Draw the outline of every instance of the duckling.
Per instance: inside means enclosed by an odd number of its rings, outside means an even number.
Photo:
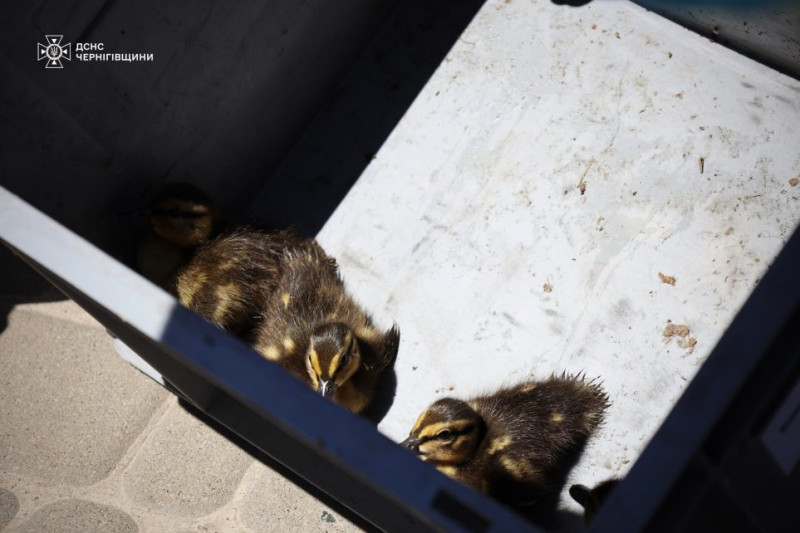
[[[396,325],[384,332],[377,330],[370,316],[353,299],[346,290],[335,263],[318,247],[296,248],[282,257],[277,287],[268,303],[262,310],[262,321],[256,334],[254,348],[268,359],[280,364],[319,393],[357,414],[363,414],[372,404],[375,399],[380,378],[393,362],[397,354],[399,343],[399,331]]]
[[[187,261],[196,247],[209,239],[217,222],[217,211],[210,198],[202,191],[190,184],[184,183],[168,184],[158,192],[147,212],[150,228],[139,244],[137,251],[137,266],[140,273],[153,282],[167,290],[171,288],[176,271]]]
[[[591,489],[583,485],[579,484],[572,485],[569,490],[570,496],[584,508],[584,512],[583,519],[584,523],[589,523],[594,517],[621,480],[616,478],[611,478],[600,483]]]
[[[303,237],[291,230],[266,231],[249,228],[239,228],[216,238],[198,248],[191,259],[177,274],[174,289],[180,303],[222,329],[241,336],[260,354],[277,363],[318,392],[360,415],[374,402],[380,378],[396,357],[399,344],[399,332],[396,326],[383,333],[376,329],[371,318],[347,293],[335,260],[328,256],[315,240]]]
[[[448,476],[485,493],[514,508],[526,512],[542,502],[557,499],[567,464],[602,421],[609,399],[596,381],[585,381],[582,377],[563,374],[541,381],[530,381],[465,401],[451,398],[437,400],[421,414],[402,445]]]

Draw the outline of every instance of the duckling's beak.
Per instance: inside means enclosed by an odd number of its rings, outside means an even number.
[[[409,437],[403,441],[400,445],[410,450],[416,454],[419,454],[419,446],[420,442],[418,438],[414,437],[413,435],[409,435]]]
[[[331,381],[319,380],[319,384],[317,392],[321,394],[324,398],[333,399],[334,396],[337,389],[337,387],[335,383]]]

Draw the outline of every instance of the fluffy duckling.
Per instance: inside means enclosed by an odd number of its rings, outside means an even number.
[[[583,517],[584,523],[589,523],[594,517],[608,498],[620,481],[619,479],[614,478],[603,481],[591,489],[583,485],[579,484],[572,485],[569,490],[570,496],[585,509]]]
[[[174,290],[181,304],[223,329],[242,336],[263,356],[279,364],[320,393],[356,413],[362,413],[373,403],[380,378],[394,360],[399,346],[399,333],[396,326],[384,332],[377,330],[370,317],[347,293],[335,260],[329,257],[315,240],[302,237],[291,230],[271,231],[242,228],[220,236],[197,248],[192,258],[177,274]]]
[[[358,414],[363,414],[374,401],[380,378],[395,360],[399,344],[399,331],[395,325],[383,333],[375,327],[370,316],[353,300],[346,290],[335,263],[317,247],[305,247],[293,250],[283,256],[277,288],[262,312],[263,319],[256,333],[254,348],[267,358],[280,364],[324,396]]]
[[[530,511],[534,505],[556,498],[572,456],[579,452],[585,441],[601,422],[608,404],[608,397],[595,381],[586,381],[581,377],[563,374],[541,381],[529,381],[494,393],[464,401],[447,397],[436,401],[421,414],[403,445],[447,475],[521,511]]]
[[[208,196],[193,185],[185,183],[168,184],[157,194],[147,211],[150,228],[141,241],[137,250],[137,266],[140,273],[163,288],[169,290],[172,286],[176,270],[188,260],[195,248],[209,239],[215,227],[218,217],[216,209]]]

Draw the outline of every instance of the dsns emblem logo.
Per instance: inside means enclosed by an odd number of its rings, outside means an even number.
[[[37,43],[37,61],[47,60],[45,67],[49,69],[54,68],[63,68],[62,59],[71,60],[71,43],[60,45],[64,35],[46,35],[47,44]]]

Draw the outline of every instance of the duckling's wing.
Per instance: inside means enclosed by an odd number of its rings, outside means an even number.
[[[583,485],[579,484],[574,484],[570,487],[569,492],[570,496],[579,504],[585,508],[587,508],[589,504],[591,490],[589,488]]]
[[[384,335],[377,351],[376,369],[382,370],[392,365],[396,358],[399,348],[400,336],[400,332],[397,324],[394,324]]]

